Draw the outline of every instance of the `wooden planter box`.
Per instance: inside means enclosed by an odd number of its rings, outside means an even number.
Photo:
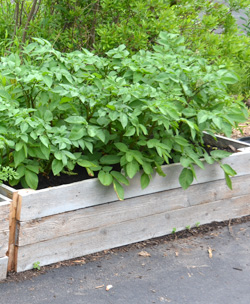
[[[129,187],[125,189],[125,201],[118,201],[112,187],[103,187],[97,179],[92,179],[56,187],[36,191],[30,190],[21,190],[14,193],[11,205],[8,269],[19,272],[34,268],[32,264],[39,261],[41,265],[45,265],[144,240],[165,235],[171,233],[174,227],[177,231],[185,229],[187,225],[193,226],[198,222],[202,224],[250,215],[250,150],[247,148],[240,152],[235,153],[223,161],[233,167],[237,172],[237,176],[233,178],[233,191],[229,190],[225,183],[224,174],[218,164],[205,165],[205,170],[197,168],[197,179],[191,187],[184,191],[180,186],[178,180],[182,167],[178,164],[163,166],[163,170],[167,175],[166,179],[155,175],[147,189],[141,190],[139,173],[134,179]],[[222,142],[228,142],[237,148],[250,146],[246,144],[222,138]],[[2,230],[7,234],[8,223],[4,221],[4,225],[0,226],[0,241]],[[4,256],[6,248],[6,244],[4,248],[0,253]],[[4,212],[4,219],[8,215]],[[4,204],[9,204],[5,200]]]

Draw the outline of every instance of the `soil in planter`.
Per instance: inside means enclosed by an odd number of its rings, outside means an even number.
[[[48,175],[47,176],[40,174],[39,175],[39,180],[38,189],[42,189],[50,187],[73,183],[76,182],[97,177],[98,172],[93,172],[96,174],[92,177],[87,174],[87,173],[86,169],[77,165],[74,170],[74,171],[73,175],[72,175],[61,173],[60,176],[54,176],[52,172]],[[239,130],[233,130],[232,138],[236,139],[241,137],[244,136],[250,136],[250,118],[249,121],[245,123],[240,125],[243,131],[243,135]],[[13,188],[17,189],[21,189],[23,188],[21,184],[22,183],[20,183]],[[121,169],[119,165],[114,165],[114,169],[118,171]],[[211,152],[215,147],[207,147],[207,152]],[[234,152],[229,146],[226,150],[229,152]]]
[[[63,185],[85,180],[93,178],[97,178],[98,172],[94,172],[94,176],[89,176],[85,168],[76,165],[73,172],[68,174],[64,173],[60,173],[60,175],[54,176],[52,172],[51,171],[49,175],[40,174],[38,175],[39,181],[37,190],[57,186]],[[205,150],[206,149],[208,153],[214,150],[214,149],[218,149],[217,147],[209,146],[205,146]],[[113,165],[113,169],[120,172],[121,168],[118,163],[118,165]],[[232,153],[236,151],[231,149],[233,148],[228,147],[223,150],[225,150],[231,153]],[[22,189],[23,187],[20,183],[13,187],[16,189]],[[173,163],[170,159],[170,164]],[[166,166],[166,163],[162,164]]]
[[[59,174],[61,175],[54,176],[52,172],[51,171],[49,175],[38,174],[39,179],[39,182],[37,190],[61,185],[68,184],[93,178],[97,178],[98,172],[94,172],[95,176],[89,176],[85,168],[84,168],[77,165],[76,166],[73,173],[68,174],[64,173]],[[121,170],[119,165],[115,165],[114,167],[113,165],[114,170],[120,171]],[[16,189],[22,189],[23,187],[20,182],[19,184],[14,187]]]

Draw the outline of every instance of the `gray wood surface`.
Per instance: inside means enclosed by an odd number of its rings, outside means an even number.
[[[22,195],[22,210],[17,219],[21,221],[25,221],[70,211],[76,210],[81,208],[99,205],[105,203],[116,201],[117,198],[112,187],[105,187],[101,185],[97,179],[91,179],[71,184],[40,190]],[[163,166],[163,170],[167,175],[167,177],[163,178],[155,174],[149,186],[145,189],[141,191],[140,184],[140,174],[137,174],[131,183],[131,185],[125,189],[125,198],[129,198],[167,190],[179,188],[178,178],[182,168],[179,164],[172,164],[170,165]],[[238,176],[246,175],[250,173],[250,152],[239,152],[241,153],[236,153],[223,160],[223,163],[226,163],[232,166],[237,172]],[[198,184],[218,180],[224,179],[224,173],[217,163],[212,165],[205,164],[205,170],[196,167],[197,180],[194,181],[194,184]]]
[[[5,279],[7,274],[7,268],[8,258],[6,257],[2,257],[4,258],[0,258],[0,281]]]
[[[8,201],[3,201],[5,202],[0,202],[0,258],[5,256],[8,249],[9,233],[9,220],[10,202]]]
[[[22,246],[51,239],[55,239],[62,236],[107,226],[126,221],[130,221],[140,217],[149,216],[156,213],[160,213],[177,209],[185,208],[189,206],[197,205],[249,194],[250,198],[250,175],[233,178],[233,192],[228,188],[224,180],[222,180],[201,184],[194,185],[186,190],[181,189],[175,189],[129,199],[122,201],[118,201],[93,207],[85,208],[74,211],[64,213],[25,222],[20,222],[19,239],[19,246]]]
[[[221,221],[239,217],[250,214],[250,200],[248,195],[241,196],[205,204],[198,205],[171,211],[166,211],[146,216],[141,217],[128,221],[121,222],[116,224],[81,232],[34,244],[19,247],[17,261],[17,272],[33,268],[33,263],[39,261],[41,265],[45,265],[104,250],[156,237],[171,233],[174,226],[177,230],[183,230],[188,225],[193,226],[197,221],[201,224],[209,223],[213,221]]]
[[[9,230],[2,230],[4,231],[0,231],[0,257],[5,257],[8,250],[9,233]]]
[[[8,201],[3,201],[5,202],[0,202],[0,231],[8,229],[9,225],[9,218],[10,206],[10,202]]]
[[[13,194],[16,190],[13,188],[3,184],[1,185],[0,186],[0,194],[11,199],[12,199]]]

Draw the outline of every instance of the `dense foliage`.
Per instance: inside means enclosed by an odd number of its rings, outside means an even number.
[[[9,50],[21,50],[21,46],[30,42],[31,37],[39,37],[50,41],[56,49],[63,52],[79,50],[83,47],[94,52],[99,55],[105,55],[105,52],[124,43],[128,50],[134,53],[142,49],[151,50],[153,45],[161,31],[166,31],[183,35],[186,39],[186,43],[188,47],[213,63],[226,65],[228,69],[232,69],[240,75],[239,82],[235,85],[230,86],[231,93],[248,98],[250,94],[250,36],[240,35],[235,20],[230,13],[234,10],[244,8],[249,15],[249,0],[227,0],[227,6],[216,1],[200,0],[86,0],[36,0],[30,1],[24,0],[7,1],[1,1],[0,25],[1,51],[3,55]],[[246,19],[246,26],[250,21]]]
[[[123,198],[123,184],[128,185],[131,178],[141,170],[141,184],[144,189],[149,183],[155,169],[160,175],[164,175],[160,167],[163,163],[180,162],[183,167],[179,180],[183,188],[187,188],[195,177],[195,165],[204,168],[201,158],[210,164],[228,155],[228,152],[215,150],[210,153],[206,151],[203,141],[203,130],[209,133],[222,132],[230,137],[231,127],[247,119],[247,111],[240,101],[229,96],[227,86],[239,81],[237,75],[229,71],[222,65],[210,65],[208,61],[185,47],[184,38],[176,34],[161,33],[157,44],[153,46],[153,51],[141,51],[131,55],[124,44],[107,52],[105,57],[98,56],[86,50],[62,53],[54,49],[50,43],[41,39],[37,39],[23,49],[22,55],[14,54],[1,58],[0,67],[0,161],[2,165],[16,168],[19,177],[10,181],[12,186],[20,181],[24,187],[36,188],[38,184],[38,173],[46,175],[52,170],[55,175],[65,172],[72,172],[76,164],[86,169],[91,177],[96,172],[101,183],[107,186],[113,183],[114,188],[119,198]],[[236,174],[228,165],[221,165],[230,186],[229,175]]]

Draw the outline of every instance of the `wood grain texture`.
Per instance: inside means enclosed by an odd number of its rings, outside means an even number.
[[[55,215],[25,222],[20,222],[19,239],[19,246],[22,246],[51,239],[55,239],[59,237],[101,227],[103,227],[124,221],[134,220],[138,217],[148,216],[154,214],[188,207],[194,205],[203,204],[228,198],[250,194],[250,175],[238,177],[233,178],[233,191],[229,190],[224,180],[215,181],[204,184],[198,184],[192,186],[186,190],[180,188],[156,193],[107,204],[100,205],[96,207],[83,208],[78,210]]]
[[[10,206],[10,202],[8,201],[3,201],[5,202],[0,202],[0,234],[2,230],[7,230],[9,226],[9,218]]]
[[[117,198],[112,187],[105,187],[101,185],[97,179],[91,179],[71,184],[45,189],[22,195],[22,212],[17,215],[17,219],[21,221],[26,221],[39,218],[92,206],[99,205],[105,203],[116,201]],[[172,165],[163,166],[163,170],[167,175],[166,179],[155,174],[149,186],[145,189],[141,191],[140,184],[140,174],[137,174],[131,183],[131,185],[125,189],[125,198],[135,197],[167,190],[179,188],[178,178],[182,168],[179,164],[170,164]],[[241,153],[236,153],[225,159],[223,162],[229,164],[237,171],[237,175],[240,176],[245,175],[250,173],[250,152],[239,152]],[[200,184],[212,181],[224,179],[224,173],[218,164],[209,165],[205,163],[205,170],[196,167],[197,180],[193,184]]]
[[[179,230],[183,230],[188,225],[193,226],[197,221],[201,224],[209,223],[215,221],[220,221],[243,216],[250,214],[250,196],[248,195],[227,199],[205,204],[198,205],[171,211],[167,211],[147,216],[139,217],[135,219],[118,223],[108,226],[81,232],[34,244],[19,247],[18,251],[17,266],[17,272],[19,272],[33,268],[33,263],[39,261],[41,265],[47,265],[56,262],[116,247],[164,235],[171,233],[174,226]]]
[[[4,196],[10,198],[8,199],[12,199],[13,194],[16,190],[13,188],[3,184],[1,185],[0,186],[0,194]]]
[[[5,279],[7,275],[7,269],[8,257],[2,257],[4,258],[0,258],[0,281]]]
[[[9,234],[9,230],[4,230],[6,231],[0,231],[0,257],[5,257],[8,250],[8,246]]]

